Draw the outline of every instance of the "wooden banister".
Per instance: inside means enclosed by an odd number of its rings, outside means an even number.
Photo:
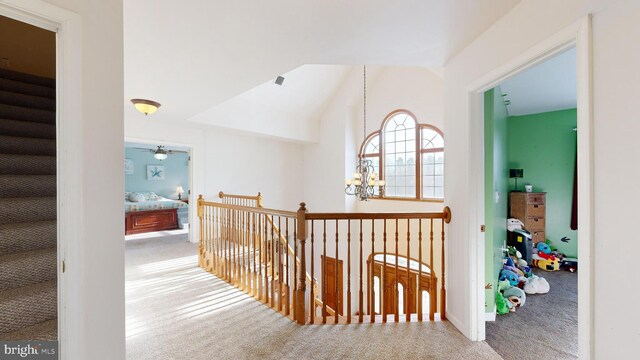
[[[423,320],[423,310],[428,313],[432,321],[438,309],[441,319],[446,319],[445,244],[445,225],[451,222],[451,210],[446,206],[442,212],[417,213],[310,213],[303,202],[296,212],[263,207],[261,194],[253,196],[220,193],[221,202],[210,202],[199,196],[197,213],[200,223],[199,266],[215,274],[300,324],[311,323],[391,322]],[[429,305],[423,308],[422,292],[429,294]],[[382,258],[373,259],[373,254],[382,254]],[[322,315],[316,313],[317,308],[322,308]],[[311,265],[307,272],[307,259]],[[429,242],[423,247],[423,239]],[[343,274],[343,262],[347,271]],[[434,236],[437,230],[441,236]]]

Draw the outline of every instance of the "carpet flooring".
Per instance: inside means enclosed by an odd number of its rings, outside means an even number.
[[[550,291],[546,294],[528,295],[524,306],[520,308],[514,313],[498,316],[495,322],[486,322],[486,341],[496,352],[506,359],[538,360],[543,359],[576,359],[578,355],[578,321],[577,274],[564,271],[548,272],[533,269],[535,274],[544,278],[550,283]]]
[[[0,69],[0,340],[57,340],[57,289],[56,170],[55,80]]]
[[[184,234],[151,239],[130,240],[126,242],[126,313],[127,359],[246,359],[251,358],[274,359],[386,359],[400,358],[413,359],[501,359],[485,342],[471,342],[448,322],[300,326],[197,266],[197,244],[188,243]]]

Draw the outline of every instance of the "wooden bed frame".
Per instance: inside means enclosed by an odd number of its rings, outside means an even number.
[[[156,231],[178,229],[178,224],[177,209],[166,209],[130,212],[125,213],[125,235],[135,234]]]

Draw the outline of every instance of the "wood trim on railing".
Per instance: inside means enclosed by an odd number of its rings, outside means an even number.
[[[252,213],[267,215],[274,215],[288,217],[296,217],[297,213],[295,212],[282,210],[263,208],[259,208],[247,206],[227,204],[215,202],[203,201],[201,205],[208,206],[212,206],[225,209],[229,209],[245,211],[254,212]]]
[[[441,212],[420,212],[416,213],[307,213],[306,218],[308,220],[354,220],[361,219],[366,220],[387,219],[391,220],[400,219],[442,219],[445,217],[445,213]]]

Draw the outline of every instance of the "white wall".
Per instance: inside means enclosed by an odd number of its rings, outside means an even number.
[[[476,305],[469,293],[469,249],[479,241],[479,229],[470,228],[479,205],[474,200],[478,186],[467,181],[472,174],[478,174],[480,164],[471,163],[470,129],[478,124],[470,124],[467,86],[578,20],[589,12],[593,12],[594,135],[595,171],[595,269],[595,296],[593,322],[595,329],[595,358],[623,357],[633,353],[635,345],[640,339],[637,329],[632,329],[640,320],[636,310],[626,311],[615,304],[614,290],[625,289],[638,295],[638,288],[628,285],[628,278],[619,274],[634,274],[634,240],[627,234],[623,224],[633,224],[637,212],[631,207],[638,195],[627,191],[639,174],[637,167],[627,168],[629,156],[640,151],[636,138],[638,110],[635,105],[640,94],[636,66],[640,58],[640,49],[632,41],[640,32],[640,3],[629,0],[615,2],[567,0],[561,2],[548,0],[530,1],[525,0],[445,66],[445,131],[447,142],[446,186],[447,200],[455,213],[450,229],[449,248],[456,247],[458,256],[448,258],[449,318],[466,336],[476,338],[469,327],[472,310]]]
[[[81,86],[82,101],[78,105],[82,111],[81,147],[76,149],[82,159],[83,172],[76,175],[82,180],[82,186],[75,190],[81,193],[83,207],[75,209],[83,232],[81,242],[67,253],[67,271],[65,276],[73,278],[72,293],[64,295],[67,302],[67,337],[63,351],[67,359],[125,359],[124,264],[124,241],[118,241],[124,237],[124,220],[122,214],[122,198],[114,195],[123,193],[124,187],[122,159],[124,155],[123,130],[123,17],[122,0],[47,0],[46,2],[74,12],[81,17],[80,41],[72,46],[81,48],[81,65],[72,73],[65,73],[63,79],[79,79]],[[38,5],[34,0],[29,6]],[[66,123],[63,113],[62,124]]]

